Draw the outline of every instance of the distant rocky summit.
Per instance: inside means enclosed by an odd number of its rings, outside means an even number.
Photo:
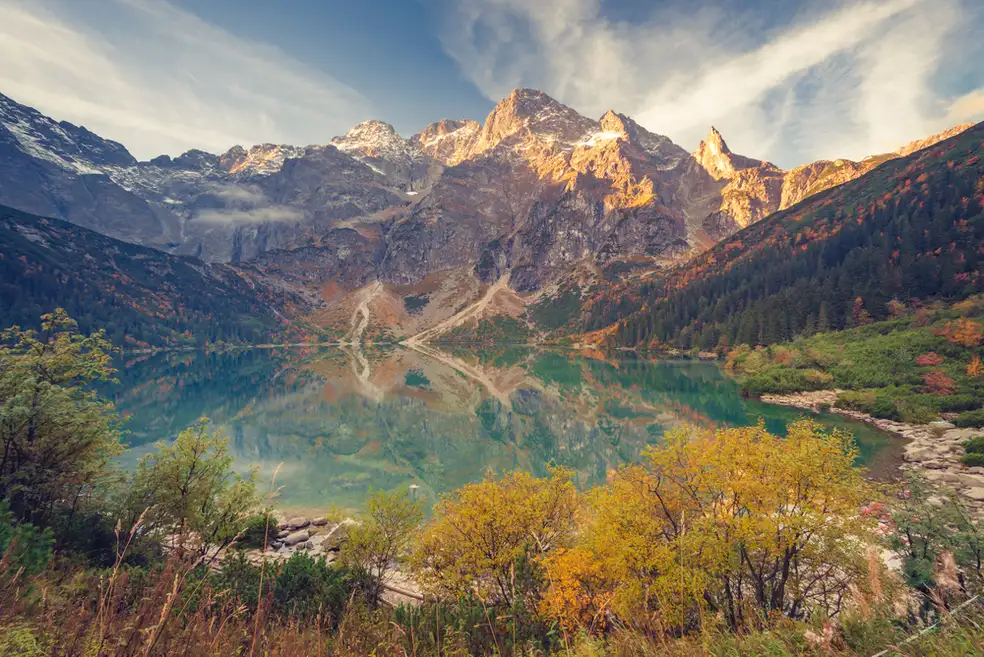
[[[0,205],[68,221],[118,239],[212,262],[251,263],[282,284],[315,290],[329,306],[342,301],[343,314],[355,311],[368,284],[381,281],[389,307],[386,323],[391,326],[413,320],[400,309],[402,297],[455,299],[455,307],[415,307],[415,316],[442,321],[469,303],[479,303],[487,287],[509,273],[509,289],[492,307],[524,305],[567,285],[584,289],[594,281],[652,271],[707,248],[740,229],[816,193],[858,177],[879,164],[957,133],[966,125],[863,161],[814,162],[787,172],[770,163],[733,153],[715,128],[693,154],[614,110],[591,120],[536,89],[517,89],[495,106],[484,122],[443,119],[406,140],[385,122],[367,121],[323,145],[298,146],[269,144],[234,146],[221,155],[192,150],[174,158],[164,155],[140,163],[121,145],[66,122],[59,122],[0,94]]]

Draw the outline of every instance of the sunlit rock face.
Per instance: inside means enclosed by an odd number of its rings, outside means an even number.
[[[320,145],[265,144],[233,147],[219,156],[198,150],[138,163],[124,146],[0,96],[0,204],[67,220],[117,238],[213,262],[256,263],[290,284],[338,285],[350,290],[378,280],[389,286],[413,286],[442,271],[469,271],[478,282],[488,285],[508,273],[513,290],[533,294],[577,273],[579,279],[620,263],[657,268],[708,247],[725,236],[816,193],[858,177],[884,161],[929,146],[966,128],[962,126],[861,162],[815,162],[786,172],[770,163],[734,153],[714,128],[692,154],[612,109],[595,121],[535,89],[516,89],[495,106],[483,122],[442,119],[406,140],[388,123],[370,119]]]

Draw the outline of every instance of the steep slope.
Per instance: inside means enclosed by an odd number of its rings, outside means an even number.
[[[206,342],[262,342],[283,328],[283,315],[292,308],[307,310],[303,301],[287,292],[266,288],[257,274],[223,265],[208,265],[192,258],[169,255],[155,250],[126,243],[56,219],[43,218],[0,206],[0,327],[37,325],[40,315],[62,306],[78,321],[83,332],[104,328],[115,343],[129,346],[202,344]]]
[[[122,145],[99,137],[84,128],[65,122],[57,122],[0,94],[0,203],[34,213],[58,217],[121,239],[161,247],[178,237],[179,219],[164,207],[151,204],[141,197],[117,185],[105,172],[135,165],[136,161]]]
[[[597,337],[622,345],[665,343],[683,347],[714,348],[722,339],[728,343],[771,344],[801,333],[849,327],[862,317],[885,318],[889,315],[888,302],[894,299],[906,304],[929,298],[955,299],[984,290],[984,161],[984,123],[932,147],[882,165],[858,179],[812,197],[743,230],[687,264],[646,281],[603,292],[588,303],[583,324],[589,330],[611,325]]]

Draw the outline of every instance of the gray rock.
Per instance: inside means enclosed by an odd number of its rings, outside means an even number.
[[[964,491],[964,495],[969,498],[976,501],[984,501],[984,487],[974,487],[968,489]]]
[[[321,527],[326,526],[328,522],[326,517],[317,517],[311,520],[311,524],[317,527]]]
[[[294,517],[287,522],[287,528],[292,530],[296,530],[304,528],[310,525],[312,523],[307,518],[301,517]]]
[[[285,546],[294,546],[307,541],[310,536],[308,531],[302,529],[302,530],[293,532],[284,539]]]

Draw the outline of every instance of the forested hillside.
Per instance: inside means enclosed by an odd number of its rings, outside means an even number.
[[[693,261],[650,280],[603,291],[587,303],[583,326],[590,331],[604,329],[601,338],[613,344],[635,346],[668,344],[683,348],[711,349],[721,344],[770,344],[821,331],[841,329],[891,316],[890,300],[906,303],[933,298],[956,300],[984,290],[984,161],[984,127],[983,123],[955,137],[905,158],[887,163],[862,178],[816,196],[745,229]]]
[[[273,309],[284,300],[275,298],[238,269],[223,265],[207,265],[194,258],[173,256],[155,250],[126,243],[59,220],[43,218],[0,206],[0,327],[36,325],[41,315],[62,306],[76,320],[84,333],[103,327],[116,345],[145,346],[265,341],[282,324]]]

